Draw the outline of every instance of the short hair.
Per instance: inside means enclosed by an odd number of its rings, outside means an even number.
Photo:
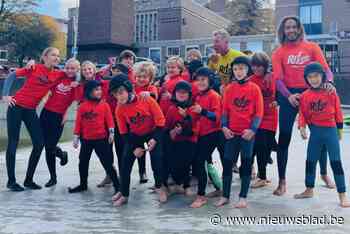
[[[121,60],[125,58],[129,58],[132,57],[135,62],[136,57],[135,53],[133,51],[129,50],[125,50],[123,51],[122,51],[119,57],[119,61],[121,62]]]
[[[263,66],[265,70],[264,72],[267,73],[270,66],[271,61],[269,56],[264,52],[257,52],[252,56],[251,61],[251,65],[254,66]]]
[[[289,20],[293,20],[296,22],[297,26],[300,31],[300,32],[297,39],[300,40],[300,39],[304,39],[305,35],[305,30],[303,25],[300,20],[297,16],[288,16],[284,18],[283,18],[279,26],[277,34],[278,38],[278,40],[281,45],[286,43],[286,38],[287,38],[284,31],[285,23]]]
[[[187,52],[187,57],[191,54],[192,54],[198,58],[198,60],[202,60],[202,55],[200,51],[201,50],[196,49],[192,49]]]
[[[153,62],[145,61],[137,63],[134,66],[135,76],[137,76],[141,74],[145,74],[151,77],[150,82],[151,84],[155,78],[157,70]]]
[[[215,37],[218,36],[223,39],[229,40],[230,38],[230,34],[224,29],[219,29],[221,30],[217,30],[213,32],[213,36]]]
[[[178,56],[171,56],[166,62],[167,67],[170,64],[176,63],[182,73],[185,69],[184,62],[182,58]]]
[[[80,63],[77,59],[73,58],[71,58],[67,60],[65,64],[66,65],[70,64],[74,64],[77,65],[78,69],[80,69]]]

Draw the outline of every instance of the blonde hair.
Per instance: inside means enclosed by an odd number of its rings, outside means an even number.
[[[202,60],[202,55],[200,51],[201,50],[196,49],[192,49],[187,52],[187,57],[189,57],[191,55],[195,56],[195,58],[196,56],[198,60]]]
[[[151,77],[150,79],[150,83],[153,82],[154,79],[156,75],[157,70],[155,66],[152,62],[144,61],[142,62],[136,63],[134,66],[135,76],[142,75],[142,74],[146,74],[146,75]]]
[[[225,29],[221,29],[213,32],[213,36],[215,37],[219,36],[221,39],[225,39],[225,40],[229,41],[230,37],[230,35]]]
[[[77,66],[79,70],[80,68],[80,63],[77,59],[73,58],[71,58],[67,60],[65,64],[66,67],[68,64],[73,64]]]
[[[89,66],[93,67],[93,68],[96,74],[97,70],[96,66],[93,62],[86,60],[88,61],[84,61],[81,66],[82,70],[85,66]]]
[[[49,47],[44,50],[43,51],[40,57],[40,63],[44,64],[44,57],[45,57],[50,53],[55,50],[59,51],[60,50],[54,47]]]
[[[185,69],[185,67],[184,62],[182,58],[178,56],[173,56],[169,58],[168,59],[166,62],[167,67],[169,64],[173,64],[175,63],[179,68],[182,73]]]

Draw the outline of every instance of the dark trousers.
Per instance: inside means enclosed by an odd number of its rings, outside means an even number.
[[[230,197],[232,178],[232,169],[233,165],[237,160],[240,153],[241,153],[241,165],[239,171],[240,176],[241,180],[241,189],[239,197],[246,198],[249,189],[251,178],[251,165],[253,150],[254,143],[254,139],[249,141],[245,140],[239,136],[236,136],[231,139],[227,140],[225,146],[225,152],[223,166],[223,196],[229,199]]]
[[[133,152],[138,147],[145,148],[143,143],[147,142],[152,139],[151,135],[145,136],[134,138],[135,142],[131,142],[131,144],[126,144],[124,153],[122,161],[121,174],[121,192],[124,197],[128,197],[130,192],[130,184],[132,168],[136,159],[136,157]],[[155,187],[159,188],[163,185],[162,174],[163,176],[162,167],[162,142],[158,141],[154,149],[150,152],[151,165],[155,182]],[[144,154],[143,158],[146,156]]]
[[[266,168],[268,163],[268,159],[270,158],[273,146],[275,143],[275,132],[273,131],[262,129],[258,129],[258,130],[255,136],[254,150],[252,163],[254,162],[254,158],[255,154],[257,158],[258,170],[258,177],[263,180],[266,180]]]
[[[208,178],[207,177],[207,173],[205,165],[205,162],[209,163],[208,164],[212,163],[212,155],[215,149],[217,148],[218,149],[220,154],[221,162],[223,162],[224,148],[224,137],[222,132],[221,131],[217,131],[204,136],[200,137],[197,145],[196,155],[196,159],[198,171],[198,190],[197,194],[204,197]]]
[[[6,162],[8,177],[8,183],[11,184],[16,183],[15,171],[16,155],[17,146],[19,141],[21,125],[23,121],[29,133],[33,146],[30,156],[26,176],[26,181],[32,181],[42,151],[44,146],[44,142],[40,122],[35,109],[28,109],[18,106],[9,107],[7,111],[7,124],[8,142],[6,154]]]
[[[56,153],[56,147],[62,134],[64,126],[62,125],[63,115],[61,114],[49,111],[50,110],[43,109],[40,115],[40,121],[44,138],[45,151],[46,155],[46,161],[49,171],[51,179],[56,179],[56,156],[55,151]]]
[[[344,172],[342,165],[341,159],[339,142],[337,133],[337,129],[334,127],[326,127],[310,126],[310,136],[308,144],[307,153],[306,167],[305,172],[306,176],[305,179],[305,183],[306,187],[310,188],[314,187],[316,172],[316,165],[318,160],[320,160],[320,157],[323,146],[325,145],[329,152],[330,164],[333,172],[337,190],[340,194],[346,191]]]
[[[111,179],[114,187],[116,191],[119,191],[119,182],[115,168],[114,169],[112,161],[113,159],[113,153],[107,139],[93,140],[87,140],[81,139],[81,147],[79,157],[79,164],[80,184],[84,186],[88,186],[88,178],[89,164],[93,150],[95,152],[99,159],[106,173]]]
[[[120,174],[122,170],[122,161],[124,152],[125,144],[123,141],[123,140],[117,127],[115,129],[114,143],[115,149],[117,155],[118,163],[118,168]],[[146,157],[142,157],[137,159],[138,163],[139,173],[140,176],[146,173]],[[117,123],[115,123],[115,126],[117,126]],[[113,162],[114,164],[114,159]]]
[[[286,176],[286,170],[288,159],[288,151],[291,139],[294,122],[296,117],[298,113],[298,108],[294,108],[290,103],[287,98],[283,97],[282,95],[278,95],[278,102],[280,107],[279,114],[279,126],[280,130],[278,142],[277,159],[279,178],[280,180],[284,180]],[[322,151],[320,162],[321,175],[327,175],[327,150],[325,147]],[[293,94],[298,93],[302,93],[305,89],[288,89]]]
[[[167,138],[167,148],[163,166],[164,170],[164,174],[163,180],[166,182],[170,174],[177,185],[183,184],[183,187],[186,188],[190,187],[190,168],[194,158],[195,157],[196,143],[188,141],[172,141],[168,135]]]

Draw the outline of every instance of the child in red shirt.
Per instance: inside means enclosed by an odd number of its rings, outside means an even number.
[[[196,144],[198,140],[199,128],[199,115],[192,111],[192,87],[187,81],[180,81],[175,86],[171,100],[171,104],[167,111],[166,118],[167,146],[165,152],[165,162],[164,166],[166,181],[169,173],[175,181],[175,191],[179,193],[184,193],[189,196],[191,195],[190,184],[190,167],[194,157],[195,157]],[[179,186],[183,185],[183,189]]]
[[[271,158],[271,154],[272,150],[276,143],[275,136],[277,128],[278,118],[277,106],[276,97],[276,81],[273,75],[268,71],[270,63],[270,59],[266,53],[262,52],[256,52],[252,57],[252,69],[254,74],[250,77],[250,81],[258,85],[262,93],[264,102],[264,115],[261,123],[259,128],[256,133],[254,147],[254,151],[253,158],[252,162],[254,163],[254,155],[256,154],[257,158],[258,170],[258,179],[252,186],[252,188],[258,188],[266,186],[271,182],[266,179],[266,168],[268,163]]]
[[[80,64],[78,60],[74,59],[70,59],[66,62],[64,70],[66,75],[62,81],[50,90],[50,95],[40,115],[40,120],[43,132],[45,145],[46,161],[50,174],[50,180],[45,185],[45,187],[50,187],[57,184],[56,167],[56,157],[60,158],[62,167],[68,162],[67,153],[57,146],[59,140],[62,134],[65,122],[67,118],[66,113],[68,109],[75,99],[75,90],[78,84],[76,81],[76,76],[79,72],[80,68]]]
[[[43,98],[51,88],[56,86],[66,75],[62,72],[55,69],[60,60],[59,55],[59,50],[53,47],[49,47],[43,51],[41,59],[41,64],[37,64],[33,69],[22,68],[24,69],[17,69],[15,73],[11,73],[5,81],[3,88],[3,99],[9,106],[7,112],[8,145],[6,153],[6,160],[8,179],[7,188],[15,192],[24,191],[24,188],[17,183],[15,175],[16,151],[19,139],[22,120],[24,122],[31,138],[33,145],[33,149],[31,153],[26,176],[24,183],[24,186],[30,189],[41,189],[41,186],[37,185],[33,180],[34,175],[44,144],[44,139],[41,128],[39,119],[36,112],[36,108]],[[18,77],[25,77],[26,79],[24,85],[18,90],[14,96],[10,96],[10,90],[14,81]]]
[[[121,191],[112,198],[115,206],[121,206],[127,203],[128,201],[130,186],[130,176],[134,162],[138,158],[145,157],[146,152],[149,151],[154,177],[156,190],[159,195],[159,199],[162,203],[167,201],[167,195],[165,189],[163,188],[162,171],[162,133],[165,123],[165,119],[157,102],[151,97],[145,97],[141,98],[135,94],[132,84],[125,75],[121,74],[113,78],[110,84],[110,89],[112,94],[118,101],[118,106],[116,110],[116,116],[119,130],[122,138],[124,139],[125,147],[122,163],[121,180]]]
[[[208,68],[202,67],[195,71],[194,75],[199,92],[195,100],[195,103],[191,110],[200,115],[199,124],[199,136],[196,155],[196,163],[198,171],[198,190],[196,199],[191,206],[193,208],[199,208],[207,203],[207,199],[205,196],[205,191],[207,183],[207,175],[205,163],[208,162],[208,173],[211,178],[216,189],[215,193],[218,194],[222,189],[221,178],[215,170],[212,160],[212,154],[217,147],[219,149],[221,162],[224,154],[224,137],[221,128],[221,113],[222,111],[221,98],[219,94],[213,90],[215,75],[215,73]],[[218,179],[219,183],[215,185],[215,175]]]
[[[316,167],[317,162],[320,158],[323,145],[325,145],[329,153],[330,162],[333,172],[339,197],[341,207],[350,207],[350,203],[347,198],[346,193],[346,188],[344,172],[341,161],[339,140],[342,138],[343,118],[343,114],[341,110],[340,101],[335,91],[331,93],[321,88],[326,81],[326,74],[321,64],[317,63],[311,63],[305,67],[304,75],[306,83],[311,87],[301,95],[299,113],[299,129],[303,139],[307,139],[306,129],[306,125],[308,125],[310,132],[310,138],[308,144],[306,164],[306,168],[305,183],[306,189],[303,193],[295,195],[296,199],[310,198],[313,197],[313,190],[315,181]]]
[[[247,208],[247,203],[246,199],[250,184],[251,176],[251,165],[254,142],[254,137],[260,125],[263,115],[263,100],[261,92],[258,86],[249,80],[248,73],[250,69],[250,62],[247,57],[239,56],[231,63],[232,73],[232,82],[225,88],[223,100],[222,129],[226,139],[224,159],[223,162],[223,197],[217,202],[216,206],[220,207],[228,203],[230,198],[232,178],[232,167],[237,160],[240,152],[241,154],[241,165],[240,169],[241,187],[241,191],[239,195],[239,201],[234,208]]]
[[[123,64],[128,67],[128,77],[131,83],[134,84],[135,82],[135,74],[133,68],[134,65],[136,61],[136,56],[134,52],[130,50],[125,50],[123,51],[122,51],[119,57],[119,62]]]
[[[80,140],[81,142],[81,147],[79,157],[79,163],[80,185],[73,188],[69,188],[69,193],[76,193],[86,191],[88,187],[88,177],[89,163],[93,149],[95,151],[101,163],[107,174],[111,178],[116,194],[119,190],[119,183],[116,170],[114,169],[112,161],[113,157],[113,153],[110,146],[113,142],[114,138],[114,124],[112,114],[108,104],[102,100],[102,92],[101,83],[95,80],[86,81],[84,93],[85,100],[78,108],[74,132],[74,140],[73,144],[74,148],[78,148]]]
[[[182,74],[185,68],[184,65],[182,58],[175,56],[174,57],[170,57],[167,61],[166,66],[167,70],[167,74],[164,79],[164,81],[160,90],[159,104],[164,114],[166,114],[168,109],[171,104],[171,100],[172,94],[176,85],[179,81],[185,80],[186,81],[190,81],[190,78],[186,75]]]

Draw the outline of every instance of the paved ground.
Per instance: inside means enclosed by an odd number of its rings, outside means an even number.
[[[318,179],[315,198],[301,201],[295,201],[292,196],[303,189],[304,163],[306,143],[300,140],[299,136],[295,135],[292,143],[288,168],[288,194],[283,197],[272,196],[272,191],[277,182],[276,178],[277,172],[275,164],[269,168],[269,175],[273,182],[273,186],[249,192],[249,208],[244,210],[233,209],[231,205],[221,209],[216,209],[213,205],[214,200],[210,200],[209,205],[197,210],[193,210],[188,207],[192,199],[180,197],[171,197],[167,204],[160,206],[156,200],[155,196],[148,191],[153,182],[143,185],[139,185],[135,165],[133,177],[131,197],[128,205],[119,209],[112,207],[110,200],[113,191],[112,188],[98,189],[95,185],[105,176],[95,156],[90,165],[90,172],[89,191],[83,194],[69,195],[66,187],[78,184],[78,152],[71,148],[71,143],[62,144],[63,149],[70,151],[70,161],[68,166],[58,168],[59,184],[54,188],[37,191],[26,191],[22,193],[11,193],[5,190],[6,177],[4,152],[0,153],[0,234],[15,233],[66,233],[164,233],[230,233],[234,232],[243,233],[330,233],[334,234],[349,233],[350,229],[350,210],[345,210],[338,207],[337,195],[335,191],[324,188]],[[344,225],[279,225],[259,225],[255,224],[245,225],[229,225],[225,217],[261,217],[266,216],[272,219],[284,216],[293,217],[299,217],[303,215],[312,217],[327,215],[327,217],[335,216],[344,219]],[[343,160],[347,177],[347,184],[349,187],[350,163],[350,129],[348,129],[342,142]],[[18,181],[23,181],[29,149],[18,150],[17,169]],[[42,185],[48,180],[48,174],[44,159],[42,157],[36,176],[36,181]],[[237,200],[239,185],[239,180],[235,174],[232,199]],[[217,224],[220,220],[217,215],[221,215],[221,223]]]

